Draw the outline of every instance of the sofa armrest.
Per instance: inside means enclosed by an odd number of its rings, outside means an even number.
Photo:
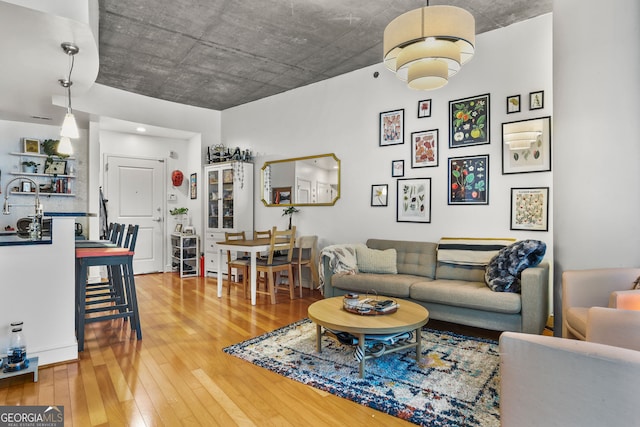
[[[321,268],[323,269],[324,275],[323,287],[322,291],[324,298],[329,298],[334,296],[334,288],[332,285],[332,281],[333,271],[329,264],[329,257],[325,256],[322,256],[322,263]]]
[[[614,291],[610,294],[609,303],[609,308],[616,308],[626,310],[640,310],[640,289],[632,289],[630,290]]]
[[[588,310],[586,334],[586,341],[593,342],[619,347],[640,351],[640,311],[598,307],[593,307]]]
[[[522,332],[533,334],[541,334],[545,327],[549,314],[549,264],[546,262],[542,262],[538,266],[525,269],[521,274],[521,293],[522,315]]]
[[[515,426],[522,427],[548,425],[558,426],[637,425],[637,385],[640,381],[640,352],[587,342],[546,336],[538,336],[504,331],[500,338],[500,419],[501,425],[505,427]]]

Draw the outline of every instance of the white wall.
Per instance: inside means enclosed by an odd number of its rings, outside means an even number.
[[[260,168],[264,161],[332,152],[341,160],[341,197],[334,207],[302,207],[293,220],[302,234],[318,234],[321,246],[334,243],[363,242],[369,237],[435,241],[444,236],[512,236],[520,239],[531,238],[543,240],[548,244],[548,258],[552,256],[552,232],[510,231],[510,187],[551,186],[553,172],[501,175],[501,122],[552,115],[553,96],[552,92],[551,15],[546,15],[478,36],[476,56],[444,88],[429,92],[412,91],[380,64],[298,89],[223,111],[222,142],[228,146],[251,146],[257,154],[255,184],[260,188]],[[490,154],[490,178],[489,206],[448,206],[447,201],[447,157]],[[491,94],[490,123],[490,145],[448,149],[448,101],[485,93]],[[432,177],[432,218],[430,224],[396,223],[396,179],[391,178],[391,160],[405,159],[405,177]],[[411,169],[409,133],[428,129],[439,129],[439,167]],[[379,112],[405,108],[405,145],[378,147]],[[280,208],[268,208],[257,202],[255,216],[256,228],[286,227],[287,221]],[[371,184],[389,184],[389,206],[372,208],[370,204]],[[543,110],[528,111],[528,93],[544,89],[545,103]],[[506,96],[520,94],[524,105],[520,113],[506,115]],[[417,119],[417,102],[432,98],[432,117]],[[372,76],[375,71],[381,73],[377,79]]]
[[[637,182],[637,165],[640,160],[640,120],[640,78],[640,3],[636,0],[618,0],[611,2],[565,0],[553,2],[554,24],[553,60],[555,129],[554,160],[554,216],[555,288],[556,300],[560,301],[562,271],[568,270],[607,267],[638,267],[640,263],[640,195]],[[561,311],[556,307],[555,330],[560,331]]]

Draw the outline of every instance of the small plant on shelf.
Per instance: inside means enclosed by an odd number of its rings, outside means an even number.
[[[59,140],[47,139],[42,142],[42,151],[48,156],[47,160],[49,161],[53,159],[53,157],[66,158],[70,156],[67,154],[62,154],[58,152]]]
[[[185,207],[181,207],[179,208],[175,208],[171,210],[170,209],[170,214],[173,215],[182,215],[187,214],[187,213],[189,209]]]
[[[22,162],[23,170],[24,172],[29,173],[35,173],[37,172],[37,168],[39,164],[33,161],[24,161]]]

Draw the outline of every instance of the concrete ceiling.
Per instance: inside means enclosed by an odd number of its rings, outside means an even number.
[[[222,110],[326,79],[381,62],[383,30],[391,20],[402,13],[426,5],[423,0],[120,0],[100,0],[99,47],[100,64],[97,83],[152,97],[194,106]],[[428,3],[453,5],[465,8],[474,15],[478,34],[552,12],[552,0],[438,0]],[[478,45],[475,52],[481,55],[483,47]]]

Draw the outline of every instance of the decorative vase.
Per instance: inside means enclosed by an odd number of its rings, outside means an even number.
[[[23,165],[23,172],[26,173],[36,173],[36,166],[31,166]]]

